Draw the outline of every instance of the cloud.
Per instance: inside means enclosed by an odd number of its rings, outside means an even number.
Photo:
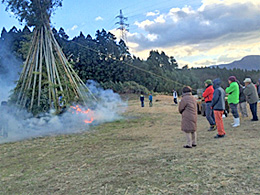
[[[252,39],[254,37],[259,36],[260,26],[260,2],[245,0],[238,1],[232,0],[228,1],[228,2],[220,0],[204,0],[202,6],[196,10],[186,6],[182,8],[173,8],[166,14],[159,14],[154,20],[148,19],[135,22],[142,32],[129,38],[129,42],[139,43],[138,51],[160,47],[167,48],[179,45],[186,45],[205,44],[207,48],[211,46],[212,48],[221,43],[228,43],[239,39],[248,40]],[[151,39],[148,35],[156,36],[156,39]]]
[[[74,25],[70,30],[74,31],[75,30],[79,27],[76,25]]]
[[[159,10],[155,10],[155,12],[147,12],[146,15],[147,17],[152,16],[156,16],[160,14],[160,11]]]
[[[95,18],[95,21],[103,21],[104,19],[100,16],[99,16]]]

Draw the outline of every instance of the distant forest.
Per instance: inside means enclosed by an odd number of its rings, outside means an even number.
[[[150,51],[148,59],[141,59],[131,54],[124,41],[117,42],[114,35],[104,30],[100,31],[96,31],[96,37],[86,36],[81,32],[79,36],[70,39],[62,27],[57,31],[54,27],[52,30],[65,55],[83,81],[94,80],[98,82],[104,89],[110,88],[119,93],[143,93],[156,92],[169,93],[174,89],[180,93],[183,86],[190,85],[194,90],[205,87],[203,83],[206,79],[210,79],[221,78],[223,87],[227,87],[228,83],[227,80],[230,75],[235,75],[241,83],[245,77],[251,77],[256,82],[260,76],[260,71],[248,71],[237,69],[230,70],[217,68],[193,68],[189,69],[188,65],[180,69],[177,62],[173,56],[168,56],[163,52],[159,52],[155,50]],[[19,30],[14,26],[8,33],[4,27],[1,33],[0,48],[0,74],[6,73],[7,66],[18,67],[11,64],[4,64],[4,58],[11,58],[10,53],[14,55],[17,59],[25,60],[28,52],[33,34],[26,25],[23,30]]]

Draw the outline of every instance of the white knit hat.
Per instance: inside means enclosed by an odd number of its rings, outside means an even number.
[[[251,83],[251,81],[252,83],[251,78],[246,78],[244,81],[244,83]]]

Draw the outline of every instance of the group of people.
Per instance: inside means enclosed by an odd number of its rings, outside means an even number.
[[[144,103],[145,99],[143,94],[141,94],[140,97],[141,107],[144,107],[146,105]],[[153,105],[153,98],[152,94],[149,94],[149,106],[152,107]]]
[[[244,80],[245,86],[242,86],[236,78],[235,76],[231,76],[228,78],[229,86],[224,90],[221,86],[221,80],[218,78],[213,81],[209,79],[205,81],[205,85],[206,89],[202,95],[204,97],[206,105],[206,117],[208,121],[210,126],[208,131],[213,131],[217,129],[218,133],[214,138],[221,138],[225,137],[226,133],[224,127],[223,120],[223,116],[225,109],[225,99],[226,93],[228,97],[227,100],[233,116],[234,122],[232,123],[232,127],[236,127],[240,126],[240,117],[238,111],[238,104],[243,117],[248,117],[247,111],[247,107],[246,102],[248,102],[253,117],[250,121],[258,121],[257,110],[257,103],[259,100],[259,95],[258,90],[260,87],[253,84],[251,79],[247,78]],[[189,86],[185,86],[183,90],[182,98],[179,104],[179,111],[182,115],[182,124],[181,129],[185,132],[187,139],[187,143],[183,148],[191,148],[197,146],[197,137],[196,133],[197,127],[197,103],[196,99],[192,95],[192,90]]]

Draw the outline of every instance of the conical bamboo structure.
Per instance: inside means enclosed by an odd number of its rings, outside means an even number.
[[[49,24],[44,24],[39,27],[35,27],[32,40],[31,46],[17,85],[11,98],[12,101],[22,109],[26,109],[34,114],[45,112],[47,112],[51,109],[55,109],[59,113],[64,105],[64,104],[68,105],[76,102],[81,104],[85,104],[87,99],[86,98],[95,98],[86,86],[73,69],[71,65],[66,58],[55,38]],[[86,96],[87,94],[91,94],[87,97]]]

